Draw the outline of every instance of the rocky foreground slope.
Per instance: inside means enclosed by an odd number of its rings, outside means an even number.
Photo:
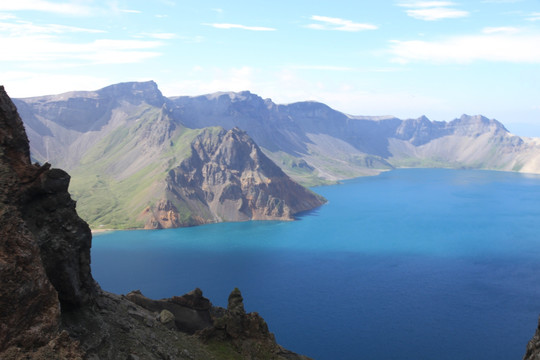
[[[125,297],[104,292],[92,278],[90,267],[91,234],[88,225],[77,216],[74,202],[67,191],[70,179],[68,173],[46,165],[31,164],[29,144],[23,125],[15,107],[2,87],[0,87],[0,360],[21,359],[225,359],[307,359],[280,347],[259,314],[245,312],[240,292],[236,289],[230,294],[228,309],[213,307],[198,289],[186,295],[157,301],[146,298],[137,291]]]

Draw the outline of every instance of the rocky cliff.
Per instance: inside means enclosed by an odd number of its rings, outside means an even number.
[[[46,165],[31,164],[29,146],[22,122],[15,107],[2,87],[0,87],[0,360],[37,359],[41,360],[76,359],[226,359],[234,358],[307,359],[302,356],[286,351],[277,345],[272,334],[268,332],[263,320],[253,314],[229,313],[226,309],[214,308],[199,290],[171,300],[175,305],[173,317],[179,326],[171,327],[165,309],[140,306],[133,298],[103,292],[92,278],[90,267],[91,234],[88,225],[77,216],[74,202],[67,191],[70,179],[69,174]],[[241,338],[214,337],[203,334],[224,330],[222,316],[235,323],[250,324],[253,317],[263,332],[240,331]],[[148,303],[167,304],[167,300],[157,301],[146,299]],[[199,314],[201,320],[192,314]]]
[[[147,208],[141,215],[145,220],[145,228],[166,228],[212,222],[256,220],[292,220],[294,214],[323,205],[324,199],[293,181],[276,165],[267,157],[246,133],[237,128],[227,131],[206,129],[191,142],[191,155],[178,166],[170,170],[165,180],[166,184],[166,195],[157,205]],[[187,209],[187,215],[180,215],[178,209]]]
[[[61,309],[85,306],[94,302],[97,289],[90,272],[90,254],[91,236],[89,227],[77,216],[74,203],[67,192],[70,177],[61,170],[53,169],[47,164],[42,166],[31,164],[29,146],[22,122],[13,104],[2,87],[0,87],[0,270],[0,352],[5,351],[4,358],[22,358],[24,353],[35,353],[50,359],[56,352],[70,358],[78,358],[81,354],[76,343],[61,332]]]

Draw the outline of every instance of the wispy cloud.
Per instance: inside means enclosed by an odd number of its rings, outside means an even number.
[[[138,14],[142,13],[142,11],[131,9],[118,9],[119,12],[128,13]]]
[[[143,33],[137,37],[150,38],[161,40],[169,40],[173,39],[178,38],[178,35],[174,33]]]
[[[447,8],[428,8],[426,9],[421,9],[407,10],[406,13],[411,17],[422,20],[429,21],[435,21],[443,19],[454,18],[458,18],[467,17],[470,13],[466,11]]]
[[[15,19],[16,17],[12,14],[4,13],[0,13],[0,20],[6,20]]]
[[[77,61],[86,63],[101,64],[112,64],[135,63],[161,55],[162,54],[154,50],[163,44],[156,41],[101,39],[85,43],[69,43],[41,36],[32,36],[29,37],[0,38],[0,48],[7,48],[11,51],[0,53],[0,61],[35,62],[60,62]]]
[[[313,15],[310,19],[318,22],[306,25],[307,28],[319,30],[330,30],[352,32],[356,32],[366,30],[374,30],[379,28],[376,25],[364,23],[359,23],[344,19],[324,16]]]
[[[534,12],[530,14],[527,18],[528,21],[540,21],[540,12]]]
[[[447,7],[457,5],[453,2],[449,1],[414,1],[412,2],[400,3],[397,5],[403,7],[420,8],[424,8],[443,7]]]
[[[478,35],[456,36],[440,41],[399,41],[395,40],[391,42],[390,53],[394,56],[393,61],[400,63],[420,62],[443,63],[470,63],[476,61],[522,63],[540,63],[540,48],[536,45],[540,43],[540,34],[519,32],[498,31],[502,28],[491,28],[497,30]]]
[[[482,0],[482,3],[515,3],[523,1],[524,0]]]
[[[78,16],[85,15],[89,15],[93,13],[93,9],[89,7],[76,2],[56,2],[45,0],[19,0],[15,1],[4,1],[0,2],[0,11],[37,11],[67,15],[74,15]]]
[[[469,16],[470,12],[453,8],[457,4],[447,1],[416,1],[418,2],[402,3],[398,4],[398,6],[409,8],[411,9],[406,10],[407,15],[414,18],[426,21],[434,21],[452,18],[460,18]]]
[[[324,65],[295,65],[297,66],[293,66],[289,67],[292,69],[301,70],[308,70],[327,71],[352,71],[355,69],[354,68],[342,66]]]
[[[81,36],[71,36],[75,34],[106,34],[104,30],[74,27],[56,24],[39,25],[26,21],[16,19],[0,21],[0,48],[11,50],[0,52],[0,62],[13,61],[23,63],[66,62],[111,64],[140,62],[146,59],[162,55],[155,50],[163,45],[162,41],[154,40],[110,39],[103,38],[81,41]]]
[[[11,37],[37,35],[44,36],[52,34],[81,33],[105,33],[105,31],[97,29],[82,28],[57,24],[37,25],[27,21],[22,21],[20,20],[15,22],[0,22],[0,34],[3,33]]]
[[[112,83],[111,79],[106,78],[93,75],[69,74],[64,73],[64,71],[57,73],[50,71],[43,72],[21,71],[12,71],[0,72],[0,77],[11,97],[23,97],[38,96],[46,94],[58,94],[75,90],[99,89]]]
[[[220,29],[239,29],[253,31],[276,31],[276,29],[275,28],[256,26],[248,26],[239,24],[221,23],[213,23],[211,24],[205,23],[202,25],[209,26]]]
[[[364,72],[368,73],[378,72],[376,73],[385,72],[391,72],[404,71],[403,67],[376,67],[378,68],[370,67],[349,67],[345,66],[325,65],[292,65],[287,67],[287,69],[294,70],[322,71],[343,72]]]
[[[509,27],[487,27],[483,29],[482,28],[482,33],[487,34],[492,34],[497,33],[502,34],[500,33],[509,34],[515,34],[520,32],[521,30],[515,27],[511,27],[507,26]]]

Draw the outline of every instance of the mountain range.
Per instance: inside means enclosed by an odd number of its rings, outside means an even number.
[[[294,182],[309,186],[333,183],[343,179],[373,174],[399,167],[441,167],[486,169],[540,173],[540,139],[519,137],[508,132],[500,122],[483,117],[464,115],[450,122],[430,121],[426,116],[404,120],[389,116],[373,117],[347,115],[321,103],[310,101],[281,105],[246,91],[237,93],[223,92],[192,97],[164,97],[154,81],[115,84],[96,91],[77,92],[14,100],[28,133],[33,160],[68,169],[72,176],[71,191],[78,202],[78,210],[93,228],[155,228],[185,226],[211,222],[256,219],[292,219],[296,213],[321,205],[324,200]]]

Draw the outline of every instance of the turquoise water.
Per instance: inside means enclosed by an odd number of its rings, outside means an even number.
[[[105,290],[123,294],[138,288],[149,297],[160,298],[183,294],[198,286],[215,305],[225,306],[229,292],[236,286],[242,290],[247,311],[257,311],[265,318],[279,343],[292,350],[320,359],[520,359],[535,329],[540,306],[540,176],[484,171],[428,169],[403,169],[349,181],[340,185],[314,188],[330,202],[292,222],[251,222],[218,224],[171,230],[114,232],[93,237],[92,268],[94,276]]]

